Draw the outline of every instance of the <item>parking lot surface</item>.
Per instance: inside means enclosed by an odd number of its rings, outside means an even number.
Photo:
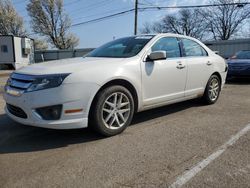
[[[104,138],[87,129],[77,130],[51,130],[21,125],[9,119],[3,111],[4,103],[0,88],[0,187],[100,187],[167,187],[174,184],[180,177],[216,151],[231,138],[247,126],[250,122],[250,81],[239,80],[227,84],[222,92],[219,100],[215,105],[205,106],[198,100],[193,100],[147,111],[136,114],[132,124],[120,135],[108,138]],[[231,188],[250,187],[250,131],[245,131],[232,145],[228,145],[222,154],[211,162],[186,182],[182,187],[220,187]],[[6,77],[2,77],[0,81],[5,82]]]

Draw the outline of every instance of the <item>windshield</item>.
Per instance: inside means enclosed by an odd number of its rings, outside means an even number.
[[[87,55],[86,57],[105,57],[122,58],[126,58],[134,56],[138,54],[143,48],[153,37],[153,36],[149,35],[151,36],[140,36],[128,37],[115,40],[108,43],[94,50],[88,54]]]
[[[240,52],[236,53],[236,59],[250,59],[250,51],[238,51]]]

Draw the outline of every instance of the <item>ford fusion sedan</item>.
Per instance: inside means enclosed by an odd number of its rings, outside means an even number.
[[[229,68],[227,77],[228,79],[236,77],[250,77],[250,50],[243,50],[238,52],[228,60],[228,68]]]
[[[216,54],[199,41],[193,38],[185,36],[173,34],[159,34],[157,35],[148,35],[134,36],[118,39],[110,42],[94,50],[84,57],[60,60],[31,65],[16,71],[10,76],[5,87],[4,98],[6,102],[6,113],[14,120],[23,124],[54,129],[67,129],[82,128],[90,126],[105,136],[111,136],[122,132],[131,122],[134,113],[178,102],[196,98],[201,98],[208,104],[212,104],[216,102],[220,94],[221,89],[224,85],[227,72],[227,65],[223,58]]]

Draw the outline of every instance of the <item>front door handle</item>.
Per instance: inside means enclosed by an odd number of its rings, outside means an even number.
[[[179,69],[181,69],[185,68],[185,65],[184,65],[180,63],[181,64],[178,64],[176,68]]]
[[[209,66],[213,64],[212,62],[208,61],[207,64]]]

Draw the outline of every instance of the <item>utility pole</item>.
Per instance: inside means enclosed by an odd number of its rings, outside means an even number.
[[[137,35],[137,28],[138,14],[138,0],[135,0],[135,14],[134,27],[134,35]]]

